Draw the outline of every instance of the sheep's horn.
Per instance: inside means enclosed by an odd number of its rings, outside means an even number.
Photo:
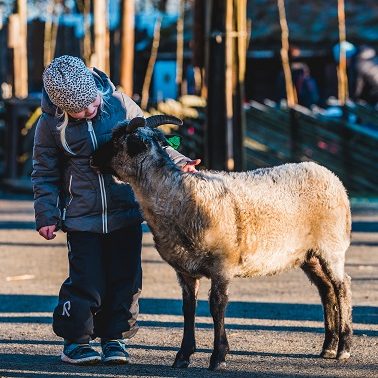
[[[182,120],[176,117],[168,115],[155,115],[148,117],[146,120],[146,126],[153,128],[155,128],[161,125],[168,124],[172,124],[180,126],[183,124]]]
[[[126,131],[127,133],[131,133],[137,129],[137,128],[146,126],[146,119],[142,117],[136,117],[132,119],[131,119],[127,126],[126,127]]]

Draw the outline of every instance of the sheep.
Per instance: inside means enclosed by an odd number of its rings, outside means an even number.
[[[200,278],[205,277],[211,279],[211,288],[209,296],[210,310],[214,324],[214,347],[211,355],[209,369],[216,370],[226,367],[225,358],[229,348],[224,323],[224,314],[228,299],[228,287],[233,277],[251,277],[273,275],[299,266],[319,291],[324,311],[325,337],[320,357],[347,360],[350,356],[352,336],[351,279],[344,271],[345,253],[350,243],[351,225],[350,205],[346,191],[341,182],[331,171],[313,162],[292,163],[244,172],[218,172],[202,170],[195,173],[183,173],[171,160],[164,149],[165,137],[156,127],[165,123],[181,124],[181,120],[171,116],[153,116],[146,119],[138,117],[115,128],[111,139],[92,155],[92,165],[101,170],[111,172],[122,181],[130,183],[153,235],[156,248],[163,259],[175,269],[182,291],[183,301],[184,329],[182,342],[172,367],[185,368],[189,366],[191,356],[195,351],[195,310]]]

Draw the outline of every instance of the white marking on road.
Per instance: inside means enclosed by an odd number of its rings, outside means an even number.
[[[34,275],[26,274],[22,275],[12,276],[5,277],[7,278],[5,280],[9,282],[10,281],[14,281],[27,280],[34,279],[35,277]]]

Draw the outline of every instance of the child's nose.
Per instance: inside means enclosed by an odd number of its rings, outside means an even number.
[[[91,105],[89,105],[86,110],[86,113],[89,114],[93,113],[93,112],[95,109],[95,107]]]

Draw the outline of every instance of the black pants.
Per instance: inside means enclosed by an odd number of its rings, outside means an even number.
[[[100,337],[105,339],[126,337],[136,331],[136,317],[139,311],[138,300],[142,285],[141,251],[142,237],[142,231],[141,224],[117,230],[108,234],[101,234],[89,232],[68,232],[67,237],[69,264],[69,276],[62,285],[59,295],[59,302],[54,311],[53,320],[53,329],[56,334],[68,340],[80,343],[88,342],[91,338]]]

